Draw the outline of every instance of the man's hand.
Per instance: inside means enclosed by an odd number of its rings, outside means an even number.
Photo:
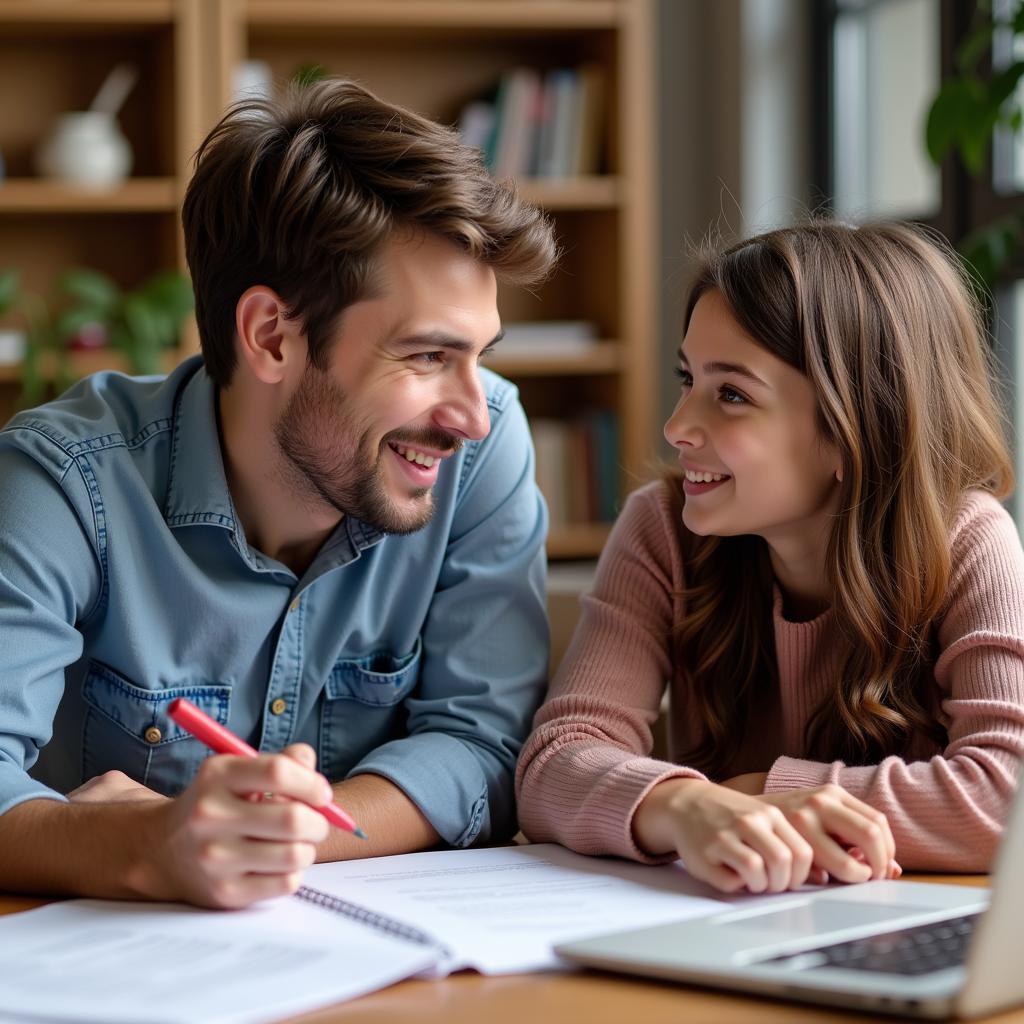
[[[114,770],[92,778],[67,794],[72,803],[97,803],[148,800],[166,800],[166,797],[137,782],[123,772]]]
[[[309,746],[299,743],[278,754],[252,758],[218,755],[205,760],[192,784],[178,798],[153,805],[146,824],[148,839],[133,881],[148,898],[186,901],[197,905],[218,908],[239,908],[259,900],[294,892],[299,887],[303,870],[315,861],[317,844],[328,835],[329,823],[312,807],[327,803],[333,796],[329,782],[315,771],[315,754]],[[254,799],[254,795],[273,793],[276,800]]]

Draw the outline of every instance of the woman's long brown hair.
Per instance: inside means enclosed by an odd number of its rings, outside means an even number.
[[[844,661],[832,691],[808,721],[806,743],[808,756],[862,765],[904,751],[913,733],[921,731],[942,742],[942,730],[923,702],[933,625],[945,604],[950,574],[950,530],[966,491],[977,487],[1004,498],[1013,488],[1013,476],[982,318],[955,255],[917,229],[899,223],[860,227],[823,223],[766,233],[704,259],[686,304],[686,326],[701,295],[720,292],[740,326],[766,349],[809,377],[817,397],[820,432],[841,451],[843,466],[839,509],[828,540],[827,569]],[[705,729],[696,749],[677,753],[684,761],[720,778],[756,724],[753,708],[776,692],[777,677],[772,614],[772,575],[765,542],[757,536],[696,537],[680,521],[686,562],[685,612],[675,634],[676,659]],[[678,482],[671,488],[682,503]]]

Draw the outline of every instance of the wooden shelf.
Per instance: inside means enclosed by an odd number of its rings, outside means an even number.
[[[596,558],[604,547],[611,529],[611,524],[599,523],[582,523],[553,527],[550,531],[547,544],[547,556],[552,559],[571,559]]]
[[[578,375],[604,375],[618,372],[622,364],[622,346],[616,341],[603,341],[595,344],[593,349],[584,356],[546,357],[533,356],[517,357],[499,349],[500,355],[483,364],[499,373],[513,378]]]
[[[245,8],[249,25],[258,28],[268,27],[297,28],[340,26],[378,28],[384,31],[405,27],[467,29],[511,29],[569,30],[611,28],[619,23],[620,5],[612,0],[479,0],[378,0],[370,4],[362,0],[292,0],[286,4],[278,0],[249,0]]]
[[[620,203],[621,191],[618,178],[613,176],[593,176],[565,179],[521,179],[517,181],[518,192],[525,198],[551,211],[615,209]]]
[[[0,24],[50,28],[83,25],[123,27],[169,24],[175,20],[175,0],[33,0],[27,3],[23,0],[0,0]]]
[[[603,173],[564,179],[518,179],[519,194],[549,214],[563,256],[554,274],[534,288],[499,287],[499,308],[503,322],[584,321],[595,325],[601,339],[581,353],[554,345],[514,356],[512,346],[501,346],[485,365],[514,380],[530,417],[562,423],[615,424],[616,493],[647,478],[655,430],[652,363],[657,287],[654,153],[656,104],[651,92],[657,0],[131,0],[0,0],[0,93],[18,96],[0,135],[10,178],[0,182],[0,241],[4,265],[17,265],[25,292],[50,298],[62,270],[90,265],[127,288],[167,265],[185,269],[179,209],[195,150],[231,100],[234,68],[245,58],[266,61],[274,82],[285,82],[308,63],[363,82],[381,96],[451,125],[470,100],[487,95],[510,69],[600,68],[605,92],[597,126]],[[53,120],[61,111],[85,109],[109,68],[123,60],[144,70],[120,117],[140,175],[109,191],[92,191],[32,176],[32,155]],[[547,547],[552,560],[592,559],[602,551],[610,526],[583,522],[554,528]],[[120,353],[103,350],[71,353],[71,373],[80,377],[103,369],[128,370]],[[21,365],[0,365],[0,423],[12,412],[21,382]],[[178,349],[165,353],[165,370],[199,348],[192,320]],[[571,506],[580,518],[611,514],[609,486],[602,504]],[[47,358],[41,370],[52,380],[56,366]],[[562,476],[576,473],[576,463],[566,461]]]
[[[70,353],[71,372],[76,379],[102,370],[113,370],[128,373],[130,368],[121,353],[106,348],[89,351],[75,351]],[[191,353],[179,348],[166,350],[161,360],[163,372],[169,372]],[[22,374],[21,364],[0,364],[0,383],[20,382]],[[48,379],[54,379],[56,367],[53,359],[48,357],[43,360],[43,375]]]
[[[174,178],[153,177],[129,179],[123,184],[110,189],[101,190],[78,187],[61,182],[42,179],[9,179],[0,181],[0,213],[9,214],[30,213],[34,214],[151,213],[173,213],[177,208],[177,184]]]

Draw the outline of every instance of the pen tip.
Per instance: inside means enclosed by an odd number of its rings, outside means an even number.
[[[364,840],[369,839],[365,832],[360,828],[356,828],[353,833],[357,837]]]

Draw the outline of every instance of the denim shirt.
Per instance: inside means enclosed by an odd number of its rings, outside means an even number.
[[[170,700],[183,695],[263,752],[301,741],[317,749],[320,770],[333,781],[368,772],[389,779],[411,797],[444,840],[459,847],[514,832],[513,766],[547,678],[548,639],[544,597],[546,511],[536,486],[528,426],[513,385],[482,369],[491,422],[490,434],[443,461],[434,491],[435,513],[428,526],[408,536],[388,535],[345,516],[302,577],[247,544],[227,486],[216,426],[214,386],[194,356],[165,378],[133,378],[106,372],[85,379],[54,403],[17,415],[0,433],[0,814],[26,799],[61,796],[92,776],[117,768],[158,792],[174,795],[187,786],[209,751],[166,716]]]

